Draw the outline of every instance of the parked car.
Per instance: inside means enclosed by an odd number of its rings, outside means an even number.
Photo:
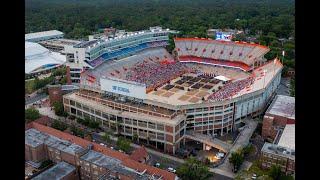
[[[224,157],[224,153],[220,152],[218,152],[215,156],[215,158],[219,160],[220,159]]]
[[[176,171],[174,168],[170,167],[167,169],[169,172],[175,173]]]
[[[252,176],[252,179],[256,179],[257,177],[256,173],[255,175],[254,173]]]
[[[156,162],[154,166],[156,167],[160,167],[160,163],[157,162],[157,164]]]

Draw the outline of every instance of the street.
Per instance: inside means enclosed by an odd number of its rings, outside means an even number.
[[[281,78],[281,81],[277,90],[277,94],[282,95],[290,96],[290,91],[289,93],[290,87],[290,78]]]

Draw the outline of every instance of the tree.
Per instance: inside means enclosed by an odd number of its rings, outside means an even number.
[[[55,121],[51,124],[51,127],[59,130],[62,131],[66,130],[68,127],[66,124],[57,120],[53,120]]]
[[[66,118],[67,114],[65,111],[64,113],[64,107],[62,102],[54,102],[53,105],[55,114],[58,116],[65,116]]]
[[[229,159],[230,162],[233,166],[233,171],[237,172],[238,168],[239,169],[243,162],[244,161],[244,157],[242,152],[240,151],[242,150],[236,152],[232,152],[231,157]]]
[[[290,81],[290,96],[295,97],[295,78],[292,78]]]
[[[139,139],[138,134],[134,133],[132,137],[134,142],[139,142]]]
[[[70,129],[73,134],[79,137],[84,138],[84,132],[80,129],[73,125],[72,125]]]
[[[29,108],[25,110],[25,119],[27,123],[35,120],[41,117],[41,116],[38,110],[34,108]]]
[[[122,137],[119,137],[116,144],[119,149],[124,151],[127,152],[129,151],[130,147],[130,141]]]
[[[108,143],[111,143],[110,133],[109,132],[105,132],[105,133],[102,137],[102,139]]]
[[[277,165],[273,165],[270,169],[268,173],[270,177],[271,177],[275,180],[279,180],[283,174],[281,170],[281,167]]]
[[[191,157],[187,159],[185,163],[180,166],[177,170],[177,174],[181,179],[186,180],[206,180],[212,177],[213,175],[214,174],[210,172],[208,167],[204,165],[201,161],[199,161],[193,157]]]

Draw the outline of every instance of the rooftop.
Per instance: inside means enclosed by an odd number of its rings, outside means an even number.
[[[272,154],[284,157],[295,160],[295,150],[293,150],[289,148],[283,147],[275,144],[269,143],[266,142],[263,147],[262,146],[261,152]]]
[[[121,165],[133,169],[137,171],[142,172],[146,170],[146,173],[151,174],[155,176],[160,176],[165,180],[172,180],[176,178],[176,175],[165,170],[160,169],[152,166],[137,162],[129,158],[129,156],[123,153],[118,152],[105,147],[95,143],[89,141],[58,130],[54,129],[50,127],[39,124],[35,122],[32,122],[28,124],[31,128],[35,129],[44,133],[47,133],[53,136],[55,136],[64,140],[67,140],[84,148],[91,144],[93,145],[93,150],[100,153],[119,160],[122,161]]]
[[[277,95],[268,109],[266,113],[273,115],[281,116],[284,117],[292,119],[295,119],[295,98],[293,97],[281,95]]]
[[[69,39],[52,39],[50,40],[43,41],[41,42],[42,44],[53,45],[59,46],[70,45],[75,45],[80,43],[80,41]]]
[[[287,124],[285,127],[280,139],[278,143],[279,146],[281,146],[292,149],[293,150],[295,150],[295,124]]]
[[[137,149],[130,155],[130,158],[136,161],[142,161],[143,159],[148,157],[148,153],[145,148],[146,147],[141,147]]]
[[[52,36],[55,36],[64,35],[64,33],[60,31],[56,30],[52,30],[48,31],[38,32],[33,33],[25,34],[25,39],[26,41],[29,40],[37,38]]]
[[[77,145],[65,140],[57,138],[57,137],[50,135],[46,133],[41,132],[33,128],[31,128],[25,131],[25,144],[30,145],[28,146],[36,147],[40,145],[45,144],[51,147],[57,148],[58,149],[64,152],[66,152],[70,154],[75,154],[83,151],[85,149],[78,145]]]
[[[58,180],[62,179],[66,176],[70,174],[71,172],[75,171],[76,168],[73,166],[63,161],[58,163],[52,167],[46,170],[40,174],[33,178],[33,180]]]
[[[90,150],[89,152],[79,158],[82,160],[86,160],[84,161],[90,162],[98,166],[103,167],[108,169],[112,169],[116,166],[120,165],[121,163],[121,161],[117,159],[111,157],[95,151]]]

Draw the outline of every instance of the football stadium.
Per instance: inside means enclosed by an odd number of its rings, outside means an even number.
[[[100,123],[101,128],[112,129],[119,134],[128,138],[138,137],[140,141],[164,152],[174,154],[180,147],[184,145],[189,133],[213,137],[222,136],[236,130],[244,118],[259,116],[271,101],[280,82],[282,67],[282,63],[277,59],[268,60],[263,57],[270,49],[265,46],[251,43],[215,40],[200,38],[174,38],[175,48],[171,55],[165,48],[168,44],[168,35],[173,31],[166,29],[157,28],[131,33],[111,38],[101,38],[80,43],[73,47],[83,49],[85,62],[91,67],[80,73],[80,90],[64,95],[63,99],[65,110],[70,114],[80,118],[88,118]],[[229,150],[220,143],[201,141],[205,144],[224,151]]]

